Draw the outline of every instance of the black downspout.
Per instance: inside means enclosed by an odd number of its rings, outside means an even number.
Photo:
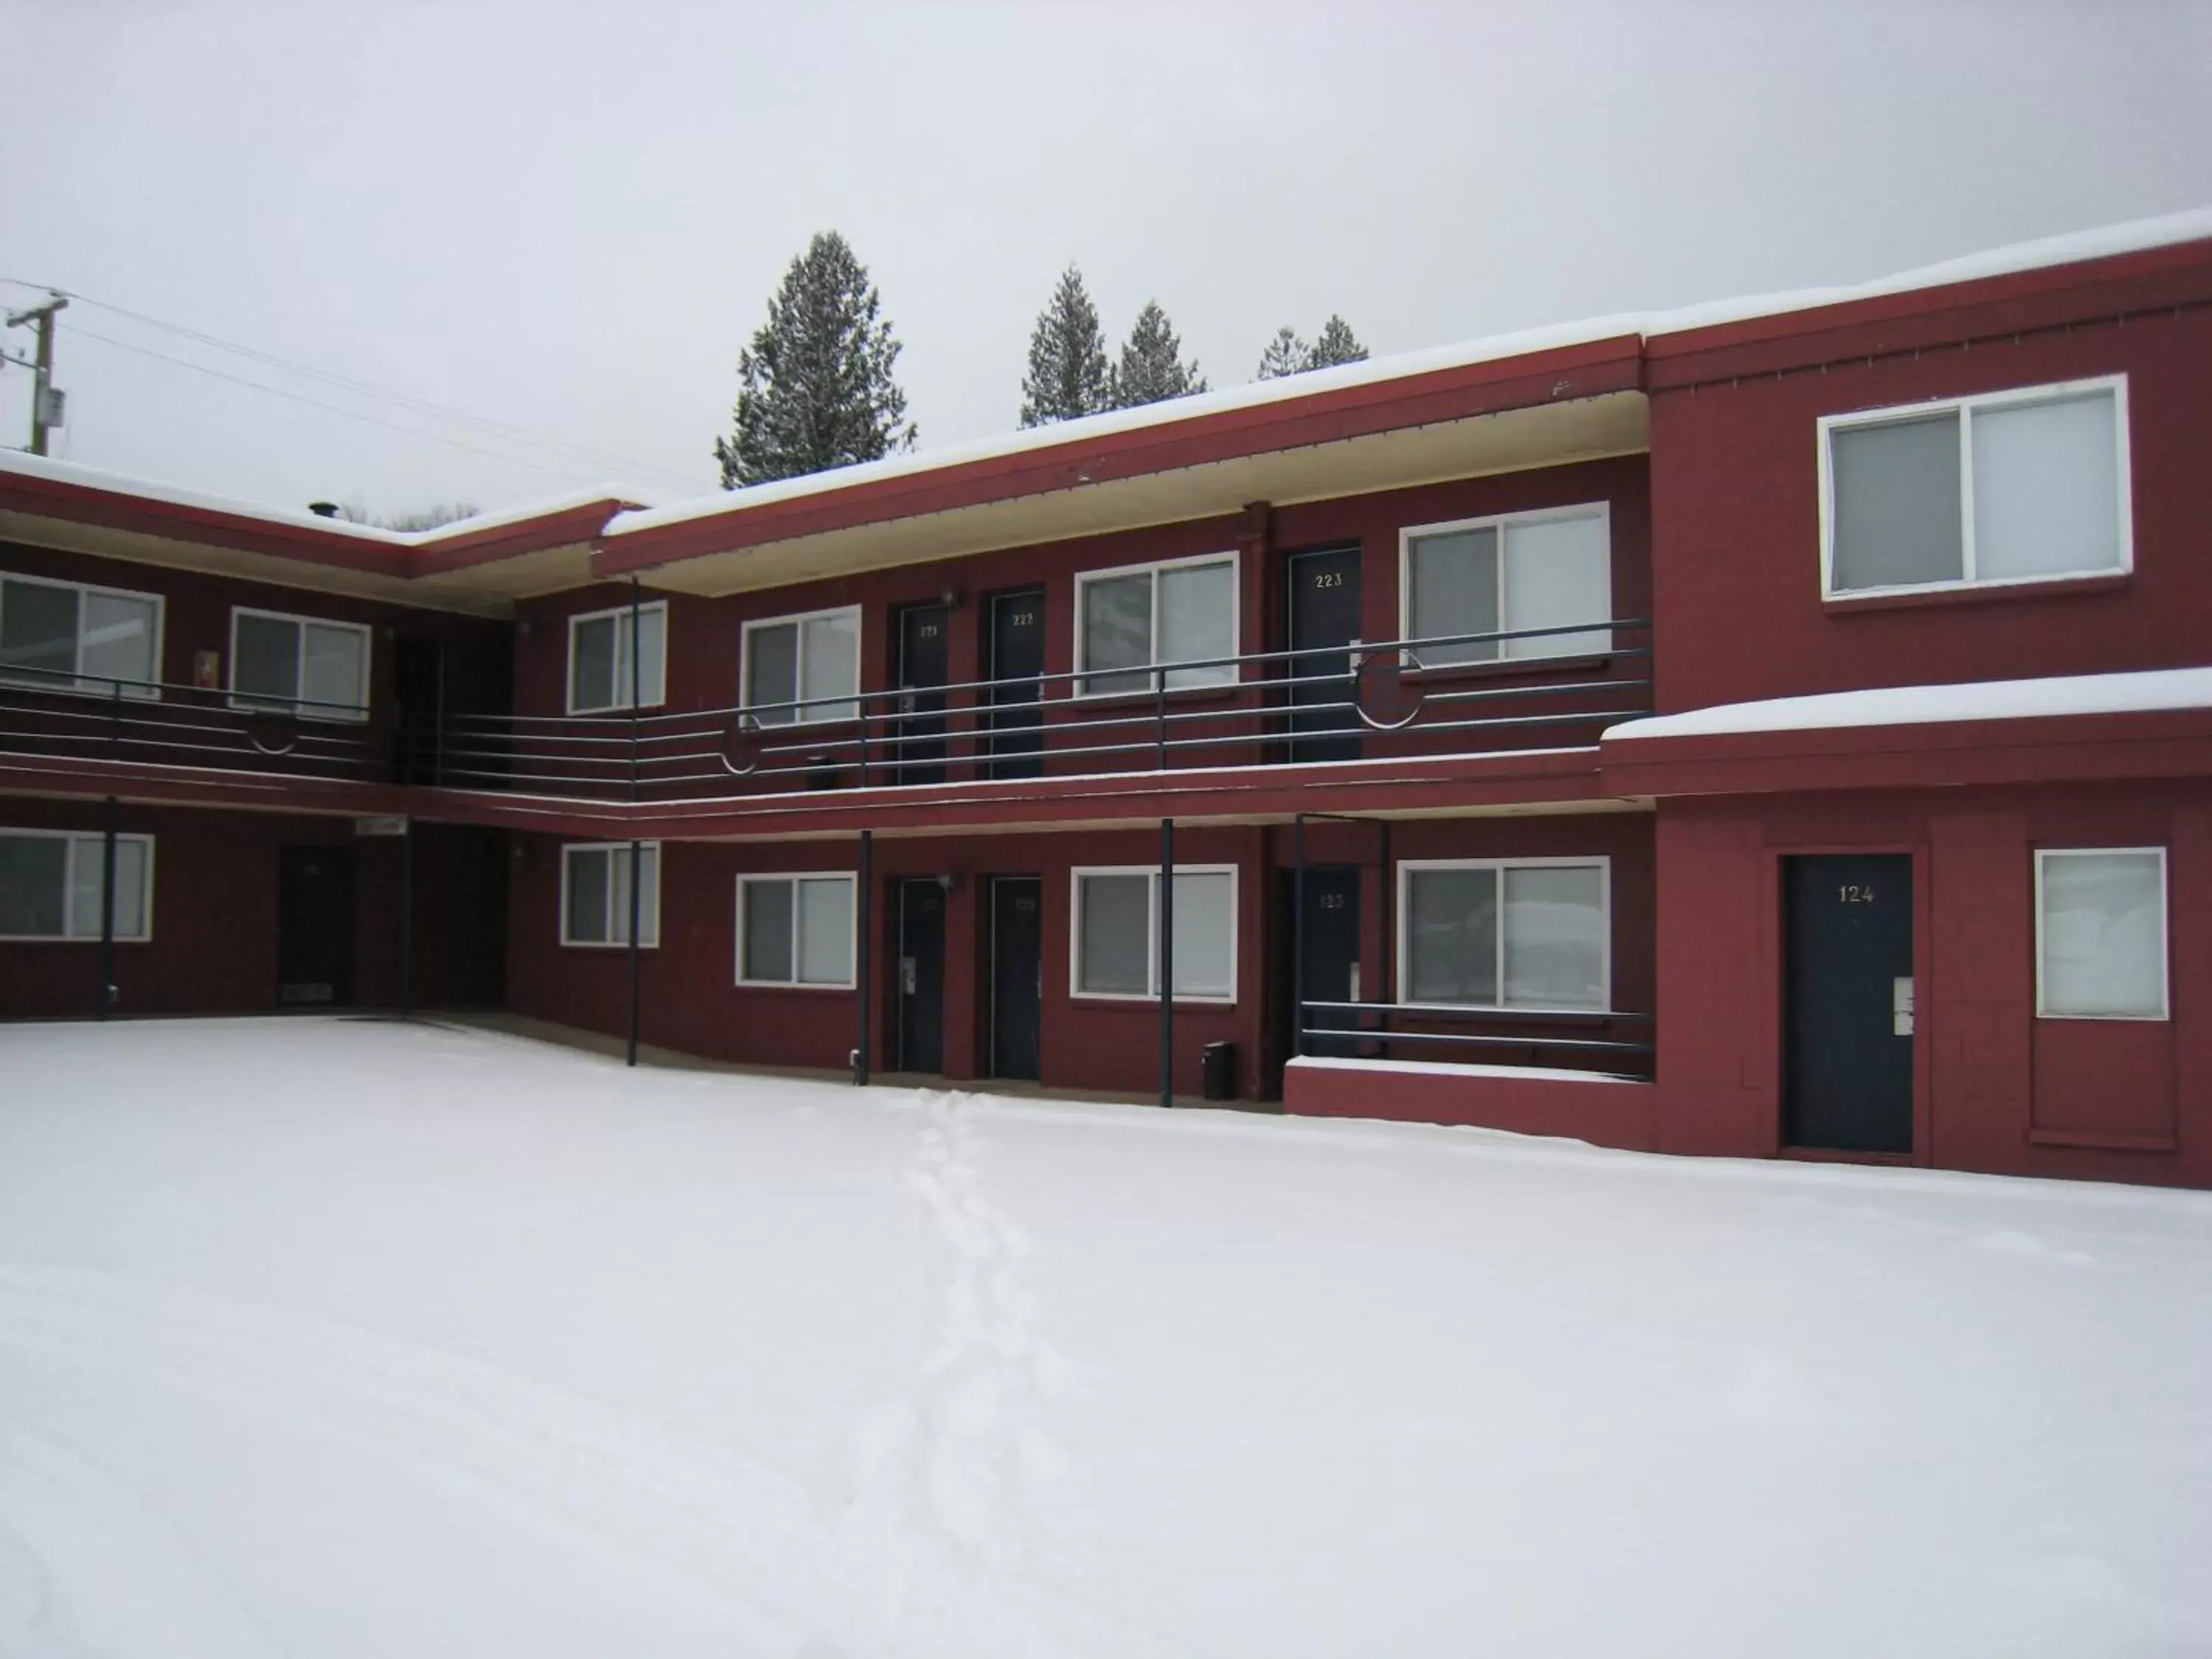
[[[1377,1030],[1386,1032],[1391,1028],[1388,1006],[1395,1002],[1394,939],[1396,908],[1396,890],[1393,869],[1391,824],[1386,818],[1379,823],[1381,878],[1381,951],[1379,965],[1379,994],[1367,1000],[1387,1006],[1376,1013]],[[1377,1053],[1387,1054],[1388,1044],[1377,1044]]]
[[[117,797],[106,798],[102,855],[103,866],[98,1018],[104,1021],[112,1016],[118,993],[114,972],[114,935],[118,805]]]
[[[1174,912],[1173,887],[1175,863],[1173,819],[1168,817],[1161,822],[1161,868],[1159,875],[1158,964],[1160,1013],[1159,1103],[1164,1109],[1173,1106],[1174,974],[1173,932]]]
[[[853,1067],[854,1085],[866,1087],[869,1082],[871,1055],[870,1000],[872,986],[872,831],[863,829],[860,833],[858,867],[859,897],[857,927],[857,957],[855,981],[858,1008],[856,1040]]]
[[[1292,980],[1291,1053],[1293,1060],[1305,1054],[1304,934],[1304,907],[1306,866],[1304,813],[1294,815],[1294,878],[1292,917]]]
[[[626,1064],[633,1068],[637,1065],[641,1019],[641,951],[640,931],[642,879],[641,842],[634,836],[629,843],[629,1022]],[[639,799],[639,732],[641,648],[640,589],[635,575],[630,581],[632,601],[630,611],[631,701],[629,713],[629,799],[634,809]]]

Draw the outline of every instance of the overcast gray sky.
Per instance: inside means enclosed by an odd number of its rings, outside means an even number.
[[[1600,313],[1859,279],[2002,243],[2212,203],[2212,5],[2146,0],[2073,3],[1458,3],[774,6],[515,0],[474,4],[0,0],[0,270],[592,451],[581,458],[355,394],[85,303],[64,313],[58,379],[71,398],[59,455],[277,505],[336,496],[388,511],[459,496],[492,507],[614,478],[663,500],[715,487],[710,442],[727,425],[737,356],[787,263],[817,228],[841,229],[871,267],[905,349],[898,370],[927,448],[1012,427],[1030,326],[1064,264],[1079,262],[1114,336],[1157,295],[1216,387],[1244,383],[1278,325],[1310,334],[1337,309],[1377,355]],[[0,374],[0,444],[25,442],[26,372]],[[165,356],[436,435],[404,434],[213,377]]]

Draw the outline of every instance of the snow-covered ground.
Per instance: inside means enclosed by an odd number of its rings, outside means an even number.
[[[512,1037],[368,1022],[289,1020],[0,1028],[0,1655],[582,1656],[1054,1659],[1060,1656],[2116,1656],[2212,1650],[2212,1197],[1890,1171],[1662,1160],[1480,1133],[964,1097],[622,1067]]]

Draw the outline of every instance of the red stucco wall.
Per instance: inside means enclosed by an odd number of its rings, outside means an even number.
[[[2212,472],[2203,465],[2208,388],[2212,388],[2212,311],[2199,307],[1887,357],[1850,361],[1656,393],[1651,400],[1653,546],[1660,711],[1860,687],[2114,672],[2203,663],[2212,605],[2212,560],[2204,556],[2204,525],[2212,519]],[[1815,422],[1822,415],[2115,374],[2127,374],[2134,522],[2134,574],[2092,590],[2030,586],[1905,602],[1822,604]]]
[[[286,845],[349,845],[355,854],[354,1000],[357,1006],[396,1006],[400,1000],[402,850],[398,838],[356,836],[351,819],[125,805],[119,809],[118,830],[155,837],[152,939],[114,947],[119,1015],[257,1012],[276,1007],[279,848]],[[501,1000],[503,836],[497,831],[418,823],[415,847],[417,1001],[423,1008],[495,1006]],[[98,941],[0,942],[0,1018],[69,1018],[94,1013],[98,1004]],[[100,831],[105,817],[100,803],[0,799],[0,826]]]

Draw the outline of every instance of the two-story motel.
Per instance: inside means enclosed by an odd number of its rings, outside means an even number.
[[[1638,1148],[2212,1184],[2212,213],[2007,251],[1876,285],[1535,333],[1294,378],[653,510],[602,493],[410,536],[215,500],[72,465],[0,455],[0,1013],[32,1017],[487,1006],[743,1064],[1281,1103],[1285,1109],[1492,1126]]]

